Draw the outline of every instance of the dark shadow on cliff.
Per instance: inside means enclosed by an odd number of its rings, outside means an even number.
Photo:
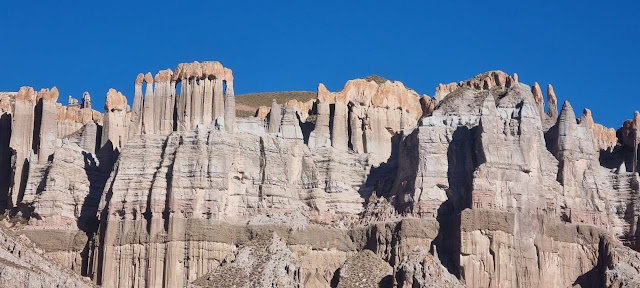
[[[437,211],[436,219],[439,224],[439,231],[431,246],[431,254],[437,255],[443,266],[452,274],[459,278],[460,276],[459,264],[460,244],[460,214],[462,210],[471,207],[471,199],[473,180],[473,172],[479,164],[476,146],[476,138],[478,134],[478,127],[469,128],[465,126],[460,126],[454,132],[447,151],[448,168],[447,175],[449,186],[445,188],[448,199],[441,204]]]
[[[383,278],[378,284],[378,287],[381,288],[389,288],[393,287],[394,279],[392,275],[388,275],[384,277]]]
[[[607,266],[611,261],[610,256],[608,253],[608,245],[605,239],[601,237],[598,250],[598,258],[597,265],[587,272],[581,275],[577,278],[573,284],[574,287],[589,288],[594,288],[605,287],[606,285],[605,273]]]
[[[377,196],[389,199],[392,195],[392,190],[397,177],[398,167],[399,149],[402,138],[402,134],[396,133],[391,138],[391,153],[386,162],[380,163],[378,167],[373,166],[370,171],[363,185],[360,186],[358,192],[365,201],[365,205],[371,195],[375,191]]]
[[[315,127],[315,115],[309,116],[306,120],[306,122],[302,122],[298,113],[296,113],[296,117],[300,126],[303,135],[303,139],[304,143],[308,145],[310,134],[314,129]]]
[[[104,233],[106,226],[106,222],[100,223],[97,213],[99,204],[107,181],[117,159],[119,155],[119,151],[113,149],[113,145],[109,140],[95,156],[86,152],[82,152],[84,159],[84,169],[90,184],[89,193],[85,198],[81,209],[81,213],[77,224],[78,228],[86,234],[88,240],[81,254],[82,261],[81,274],[85,276],[93,277],[96,272],[100,282],[103,258],[101,246],[104,240]],[[93,254],[96,250],[97,245],[101,247],[98,250],[97,271],[93,271],[94,262],[96,258]],[[109,214],[106,207],[102,212],[100,219],[104,219]],[[110,202],[111,188],[106,196],[106,203]],[[96,233],[100,230],[99,234]],[[96,161],[97,157],[98,163]]]
[[[0,117],[0,179],[5,179],[0,182],[0,213],[4,213],[7,208],[7,202],[8,204],[11,173],[11,152],[10,145],[12,119],[10,114],[1,114]]]

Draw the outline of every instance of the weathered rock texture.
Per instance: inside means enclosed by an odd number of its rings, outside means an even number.
[[[20,288],[27,287],[31,288],[62,287],[78,288],[83,287],[94,287],[89,278],[84,278],[60,266],[43,255],[43,251],[35,246],[29,239],[23,236],[18,236],[2,227],[0,230],[0,286],[10,288]],[[7,222],[0,224],[4,226]]]
[[[4,223],[39,247],[41,263],[56,262],[46,269],[9,265],[0,274],[23,287],[25,283],[72,283],[66,270],[90,277],[95,284],[110,287],[410,287],[638,287],[640,232],[638,157],[640,112],[616,131],[596,123],[590,110],[585,109],[579,119],[566,100],[558,113],[558,100],[551,84],[547,86],[547,112],[540,84],[530,87],[501,71],[489,71],[466,81],[438,86],[435,98],[420,95],[402,84],[374,76],[348,81],[340,92],[330,92],[320,83],[315,100],[273,102],[259,117],[236,118],[232,71],[217,62],[180,63],[175,69],[137,75],[132,106],[128,112],[126,98],[114,89],[107,93],[104,116],[90,108],[88,94],[81,104],[58,105],[56,89],[38,91],[24,86],[18,93],[0,94],[0,178],[12,180],[0,183],[0,204],[13,220]],[[38,270],[55,272],[52,280]]]

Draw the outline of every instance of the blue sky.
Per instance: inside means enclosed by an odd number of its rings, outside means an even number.
[[[585,107],[591,108],[596,121],[616,128],[636,110],[640,110],[638,84],[640,77],[640,1],[597,1],[536,1],[532,4],[521,1],[338,1],[201,1],[182,4],[177,1],[6,1],[0,9],[0,91],[15,91],[24,84],[38,88],[57,86],[61,94],[60,101],[66,104],[68,94],[80,99],[83,90],[91,93],[94,105],[101,109],[108,88],[116,88],[132,100],[134,79],[138,73],[170,68],[181,62],[217,60],[234,70],[236,94],[265,91],[314,90],[321,81],[332,91],[340,89],[347,80],[373,74],[401,81],[419,93],[433,96],[436,84],[463,80],[487,70],[499,69],[509,73],[518,72],[521,81],[530,85],[536,80],[544,89],[547,83],[552,83],[560,101],[569,100],[578,113]]]

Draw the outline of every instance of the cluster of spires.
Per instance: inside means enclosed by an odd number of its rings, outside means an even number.
[[[129,136],[143,134],[168,134],[174,131],[184,131],[194,128],[199,124],[215,123],[229,132],[233,132],[235,128],[235,104],[232,71],[216,61],[205,61],[201,63],[196,61],[192,63],[182,63],[177,66],[174,72],[169,69],[159,71],[154,78],[150,73],[144,74],[140,73],[135,80],[134,102],[131,112],[131,122],[129,128]],[[181,86],[179,93],[177,93],[177,86],[179,82]],[[146,82],[146,87],[143,98],[143,86]]]

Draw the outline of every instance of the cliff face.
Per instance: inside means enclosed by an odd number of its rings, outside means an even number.
[[[434,99],[417,93],[400,83],[375,76],[348,81],[340,92],[330,92],[320,83],[315,100],[274,103],[258,117],[236,118],[232,71],[217,62],[180,63],[176,69],[138,75],[134,82],[134,101],[130,108],[123,94],[112,89],[107,93],[104,115],[92,110],[88,93],[67,107],[56,104],[57,90],[23,88],[17,93],[0,93],[0,172],[3,178],[0,201],[11,220],[4,220],[13,238],[29,239],[44,261],[52,261],[53,280],[41,275],[37,283],[73,282],[77,287],[91,284],[64,271],[73,271],[104,287],[272,287],[569,287],[635,287],[639,283],[638,202],[637,150],[640,116],[627,120],[617,132],[596,123],[587,108],[578,119],[568,101],[558,111],[556,94],[548,84],[546,104],[539,83],[530,87],[500,71],[490,71],[465,81],[438,86]],[[26,285],[37,271],[20,265],[0,271],[0,278]]]

